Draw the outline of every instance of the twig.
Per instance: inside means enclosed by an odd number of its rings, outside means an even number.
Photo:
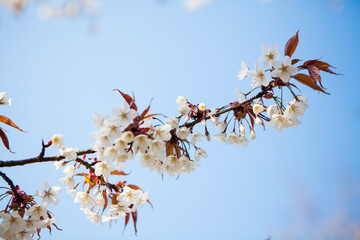
[[[14,160],[4,161],[0,161],[0,167],[9,167],[20,166],[35,163],[41,162],[58,161],[64,159],[65,157],[60,155],[56,156],[44,157],[40,155],[37,157],[21,160]],[[88,150],[79,151],[77,152],[77,156],[79,156],[87,154],[92,154],[97,152],[91,149],[86,149]]]
[[[0,171],[0,175],[7,183],[10,187],[16,198],[17,200],[18,198],[19,202],[22,202],[23,199],[21,197],[17,191],[17,190],[14,184],[11,179],[6,176],[6,174]]]

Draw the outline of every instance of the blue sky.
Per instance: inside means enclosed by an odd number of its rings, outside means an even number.
[[[58,224],[64,231],[55,231],[51,239],[93,239],[97,237],[135,239],[264,239],[271,235],[273,240],[292,239],[353,239],[356,231],[360,232],[360,207],[358,142],[360,109],[356,84],[358,79],[357,64],[360,52],[359,1],[344,1],[342,9],[333,9],[328,1],[293,0],[289,1],[275,0],[265,4],[255,1],[216,0],[194,12],[185,11],[181,1],[104,1],[97,18],[79,16],[71,18],[42,21],[36,17],[36,9],[31,7],[18,16],[0,9],[0,91],[6,91],[12,99],[12,107],[1,107],[1,114],[10,117],[28,133],[22,133],[7,128],[12,149],[16,154],[7,153],[3,147],[0,152],[1,160],[20,159],[39,155],[42,139],[48,140],[55,133],[64,133],[66,146],[87,149],[95,141],[89,134],[96,129],[92,122],[92,111],[110,115],[112,107],[119,107],[123,99],[111,89],[117,88],[129,93],[134,91],[139,106],[145,108],[153,97],[151,112],[176,115],[176,97],[181,94],[194,103],[204,102],[210,107],[218,107],[235,100],[234,89],[250,90],[250,80],[237,81],[236,75],[243,60],[251,69],[261,52],[261,44],[278,44],[281,54],[287,40],[300,29],[300,43],[293,57],[305,60],[319,58],[335,66],[343,76],[323,75],[323,83],[330,95],[320,94],[299,84],[303,94],[308,97],[309,110],[299,120],[303,123],[296,128],[278,133],[269,127],[264,132],[258,127],[257,137],[247,148],[202,142],[200,146],[207,150],[209,157],[200,162],[201,167],[191,174],[181,176],[178,180],[167,176],[162,180],[159,175],[141,168],[138,160],[129,164],[130,175],[124,179],[150,192],[154,210],[145,205],[140,211],[137,238],[130,224],[122,237],[123,220],[111,227],[90,223],[70,196],[63,192],[59,204],[50,209],[59,217]],[[42,187],[45,178],[52,185],[59,185],[58,179],[64,175],[49,163],[3,170],[13,181],[30,194]],[[91,31],[92,23],[101,28],[96,34]],[[48,155],[58,154],[56,150],[50,148]],[[44,233],[44,240],[51,237]]]

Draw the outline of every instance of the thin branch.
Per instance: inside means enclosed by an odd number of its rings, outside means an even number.
[[[11,179],[6,176],[6,174],[0,171],[0,175],[7,183],[10,187],[16,198],[17,200],[18,198],[21,203],[23,199],[21,197],[17,191],[15,186]]]
[[[217,117],[223,114],[237,109],[246,105],[256,99],[260,98],[265,95],[268,91],[272,89],[273,86],[270,83],[268,86],[263,89],[263,90],[253,97],[247,100],[232,107],[226,109],[217,113],[213,114],[213,116]],[[185,127],[190,128],[197,124],[197,123],[201,122],[201,118],[200,118],[198,119],[197,119],[192,122],[181,125],[180,127]],[[211,118],[208,115],[205,119],[207,120]]]
[[[44,157],[40,155],[37,157],[21,160],[14,160],[4,161],[0,161],[0,167],[9,167],[20,166],[35,163],[42,162],[59,161],[63,159],[65,159],[65,157],[60,155],[56,156]],[[87,154],[92,154],[97,152],[91,149],[86,149],[88,150],[79,151],[77,152],[77,156],[79,156]]]

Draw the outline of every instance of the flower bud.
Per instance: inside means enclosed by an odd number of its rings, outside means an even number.
[[[259,125],[262,125],[263,123],[263,122],[259,116],[256,116],[255,122]]]
[[[256,135],[253,129],[251,129],[249,135],[250,135],[250,139],[253,140],[256,138]]]

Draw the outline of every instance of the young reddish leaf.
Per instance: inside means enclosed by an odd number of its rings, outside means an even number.
[[[17,126],[13,121],[8,118],[4,116],[0,115],[0,122],[2,122],[10,126],[19,130],[20,131],[25,132]]]
[[[251,120],[252,130],[254,127],[254,118],[250,115],[252,114],[249,114],[250,122]]]
[[[130,214],[128,213],[126,213],[124,227],[123,232],[124,232],[128,223],[130,218]]]
[[[131,212],[131,213],[134,225],[135,235],[137,234],[137,216],[138,218],[137,210],[133,212]]]
[[[326,94],[330,95],[330,94],[326,92],[319,86],[314,84],[312,80],[309,75],[299,73],[295,75],[292,77],[301,83],[315,90],[320,91]]]
[[[133,98],[129,97],[131,96],[122,92],[118,89],[113,89],[114,92],[115,90],[119,92],[123,97],[128,104],[129,104],[130,108],[135,110],[136,111],[137,111],[137,107]]]
[[[299,59],[292,59],[291,64],[293,65],[299,62],[300,61],[302,60]]]
[[[337,73],[334,72],[330,69],[328,68],[332,68],[336,69],[336,68],[325,62],[320,61],[316,61],[313,65],[317,67],[320,70],[327,72],[331,74],[339,75],[341,74]]]
[[[115,170],[111,172],[111,175],[120,175],[125,176],[130,175],[122,171]]]
[[[291,57],[295,51],[297,47],[299,41],[298,34],[299,31],[297,31],[295,35],[289,39],[287,43],[286,44],[284,52],[284,55],[287,56]]]
[[[319,71],[319,70],[316,66],[312,65],[311,65],[307,66],[307,67],[310,77],[314,83],[316,85],[318,81],[320,85],[323,89],[324,88],[321,83],[321,77]]]
[[[1,127],[0,130],[0,137],[2,140],[4,146],[11,152],[9,145],[9,142],[7,137],[5,133],[2,129]]]
[[[108,204],[108,200],[107,195],[105,190],[103,190],[102,193],[103,199],[104,197],[105,203],[103,208],[103,212],[105,210]]]
[[[143,118],[144,118],[149,111],[150,107],[150,104],[140,115],[139,117],[141,121]]]

